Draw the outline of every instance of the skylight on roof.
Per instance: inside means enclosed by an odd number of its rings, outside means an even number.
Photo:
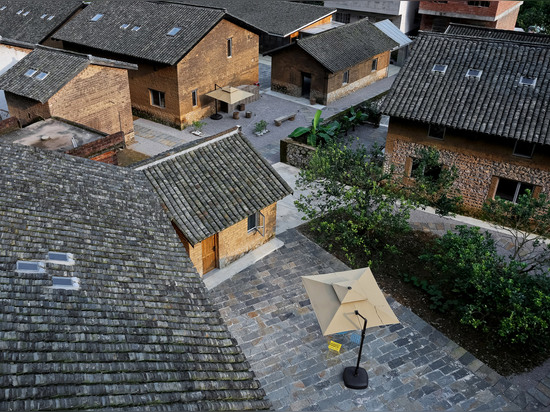
[[[38,73],[35,77],[36,80],[40,80],[40,81],[45,79],[48,75],[50,73],[45,72],[42,72]]]
[[[47,20],[49,21],[53,19],[55,16],[54,15],[50,15]]]
[[[75,277],[61,277],[53,276],[52,279],[52,288],[54,289],[58,289],[75,290],[79,289],[79,279]]]
[[[37,70],[33,69],[28,69],[24,74],[25,76],[30,77],[34,76],[37,72]]]
[[[66,265],[72,265],[75,263],[73,254],[69,253],[55,252],[48,252],[48,262]]]
[[[4,5],[5,6],[0,7],[0,11],[2,11],[6,9],[8,7]]]
[[[42,14],[44,15],[40,15],[42,16],[39,18],[44,19],[49,15],[46,14]]]
[[[182,29],[179,27],[175,27],[171,29],[167,34],[169,36],[174,36]]]
[[[27,12],[23,13],[23,16],[27,16],[30,12],[31,11],[25,11]]]
[[[438,64],[434,64],[433,69],[432,67],[432,72],[434,72],[445,73],[447,69],[448,66],[446,65]]]
[[[482,70],[474,69],[468,69],[467,74],[466,72],[466,77],[473,77],[480,78],[482,73]]]
[[[122,29],[126,29],[131,25],[124,23],[126,24],[123,24],[119,27]]]
[[[101,19],[104,15],[100,13],[97,14],[90,19],[90,21],[95,22]]]
[[[134,26],[133,26],[131,30],[132,31],[136,31],[140,30],[141,26],[136,26],[138,25]]]
[[[45,266],[43,262],[37,261],[17,261],[16,266],[16,272],[21,273],[44,273],[45,271]]]
[[[18,15],[23,14],[21,13],[25,10],[23,9],[20,10],[15,13]]]
[[[520,85],[526,85],[530,86],[535,87],[537,80],[537,78],[531,77],[531,78],[529,77],[521,76],[519,82]]]

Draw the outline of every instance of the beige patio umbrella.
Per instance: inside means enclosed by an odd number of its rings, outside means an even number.
[[[322,275],[302,276],[302,280],[314,310],[323,334],[328,335],[341,332],[362,329],[362,336],[357,363],[357,367],[347,367],[344,372],[344,382],[347,387],[354,389],[365,389],[368,385],[368,376],[365,370],[359,367],[366,327],[371,327],[395,324],[399,322],[378,286],[369,267],[360,269]]]
[[[205,94],[206,95],[220,101],[230,104],[234,104],[239,102],[249,97],[253,96],[253,94],[233,87],[229,86],[217,88],[215,84],[215,90]]]

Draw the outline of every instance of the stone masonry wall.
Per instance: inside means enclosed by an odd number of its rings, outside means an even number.
[[[108,134],[112,134],[121,131],[125,134],[126,143],[134,140],[133,120],[131,109],[130,93],[127,70],[96,65],[90,65],[68,83],[48,101],[51,115],[82,124]]]
[[[300,168],[305,168],[309,164],[309,160],[315,151],[315,148],[311,146],[297,142],[289,138],[281,140],[281,161],[295,167]]]
[[[416,156],[416,150],[422,147],[434,147],[439,150],[441,162],[447,166],[457,166],[459,177],[455,183],[455,187],[459,189],[463,197],[465,206],[474,209],[479,209],[488,198],[494,197],[498,178],[505,178],[532,184],[539,187],[541,191],[550,194],[550,151],[543,148],[536,150],[532,159],[524,158],[511,155],[514,145],[506,139],[498,139],[494,141],[478,139],[448,132],[443,140],[427,138],[427,126],[415,124],[408,124],[391,119],[386,145],[387,164],[394,165],[396,174],[406,177],[410,175],[411,159]]]

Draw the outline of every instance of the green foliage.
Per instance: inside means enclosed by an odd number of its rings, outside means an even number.
[[[520,272],[521,265],[514,261],[507,262],[497,254],[494,241],[489,233],[481,233],[478,227],[457,226],[458,234],[449,232],[436,242],[437,246],[432,253],[424,254],[420,258],[433,267],[434,275],[437,281],[433,282],[433,286],[448,293],[445,299],[432,300],[440,310],[453,309],[459,313],[461,322],[488,333],[497,333],[506,343],[545,343],[550,337],[550,278],[538,275],[526,276]]]
[[[321,118],[322,110],[317,110],[313,119],[311,127],[298,127],[288,136],[294,138],[302,138],[305,136],[307,144],[315,147],[319,141],[325,144],[333,140],[338,136],[340,129],[340,123],[336,121],[331,122],[327,124],[323,124],[323,119]]]
[[[192,122],[192,127],[193,127],[195,131],[201,132],[203,127],[207,124],[206,123],[198,120],[196,120]]]
[[[521,5],[516,25],[522,28],[526,31],[532,26],[536,26],[540,28],[540,33],[547,33],[550,28],[550,2],[539,0],[525,0],[522,6]]]
[[[346,133],[351,128],[355,131],[355,127],[362,124],[367,121],[368,115],[364,113],[359,109],[356,110],[352,105],[345,115],[340,118],[341,124],[342,124],[342,128]]]
[[[363,112],[366,116],[368,121],[376,125],[380,123],[381,118],[381,114],[377,103],[373,101],[367,101],[363,104],[362,109]]]
[[[311,220],[311,229],[338,243],[352,265],[358,255],[370,257],[373,249],[381,250],[387,249],[381,240],[410,229],[408,224],[409,212],[413,205],[400,196],[391,180],[392,173],[384,171],[381,149],[377,148],[370,152],[362,146],[354,151],[344,143],[331,141],[318,148],[310,160],[309,167],[301,171],[297,183],[298,188],[309,190],[309,195],[301,195],[299,200],[295,202],[299,210],[305,214],[305,219]]]
[[[462,204],[462,198],[457,194],[459,190],[452,187],[458,176],[457,166],[445,167],[441,164],[439,151],[432,147],[423,147],[416,150],[415,161],[415,168],[410,176],[414,179],[411,186],[405,186],[411,199],[422,205],[434,207],[437,213],[442,216],[451,215],[457,212]]]
[[[268,123],[264,120],[260,120],[259,122],[255,123],[254,130],[256,133],[260,133],[266,130],[267,124]]]
[[[526,193],[519,196],[516,203],[499,198],[487,201],[483,206],[483,218],[493,223],[510,234],[514,244],[510,258],[521,263],[522,267],[521,271],[525,273],[533,271],[548,272],[550,264],[550,250],[547,241],[550,236],[550,199],[548,195],[543,193],[536,197],[532,196],[530,191],[526,189]]]

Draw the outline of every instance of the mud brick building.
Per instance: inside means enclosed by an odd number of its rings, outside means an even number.
[[[421,1],[418,12],[421,16],[420,30],[425,31],[429,31],[444,32],[450,23],[458,23],[507,30],[514,30],[520,7],[523,1],[468,1],[450,0],[448,1]]]
[[[134,135],[127,70],[136,70],[136,65],[84,55],[43,46],[37,46],[34,50],[13,66],[0,77],[0,88],[4,90],[8,108],[11,116],[18,118],[22,127],[39,119],[46,119],[50,117],[57,117],[78,123],[109,134],[123,131],[126,141],[131,141]]]
[[[134,167],[143,171],[164,203],[173,225],[198,272],[202,275],[217,267],[224,267],[244,254],[272,239],[275,235],[277,201],[292,193],[291,189],[266,160],[257,152],[249,141],[236,129],[191,143],[160,154]]]
[[[435,147],[440,151],[442,167],[457,166],[460,176],[454,185],[460,190],[467,207],[478,210],[486,200],[496,196],[513,201],[528,188],[535,195],[541,192],[550,193],[550,88],[548,81],[550,62],[550,45],[543,43],[540,36],[510,31],[504,32],[497,30],[476,29],[477,37],[430,33],[422,33],[417,40],[411,57],[398,76],[382,107],[382,111],[390,116],[386,147],[387,161],[395,166],[397,173],[407,178],[411,176],[417,149],[424,147]]]
[[[4,38],[0,38],[0,76],[34,49],[34,45],[27,43],[17,41],[13,41]],[[8,107],[5,98],[4,91],[0,89],[0,120],[8,118],[9,114]]]
[[[262,410],[270,408],[270,403],[245,358],[209,297],[206,289],[172,227],[155,192],[142,172],[21,145],[0,143],[0,279],[0,326],[2,366],[0,372],[0,410],[144,409],[149,410]]]
[[[367,20],[363,19],[319,34],[301,39],[290,45],[279,48],[270,52],[272,59],[271,84],[272,90],[298,97],[304,97],[321,104],[327,104],[387,76],[391,50],[399,45]]]
[[[105,0],[92,3],[56,33],[54,38],[63,41],[64,48],[138,64],[138,71],[129,72],[130,93],[133,109],[139,114],[180,128],[215,112],[214,99],[204,95],[217,87],[252,85],[258,83],[258,35],[236,24],[234,19],[223,10],[165,2],[139,1],[130,3],[120,0]]]

